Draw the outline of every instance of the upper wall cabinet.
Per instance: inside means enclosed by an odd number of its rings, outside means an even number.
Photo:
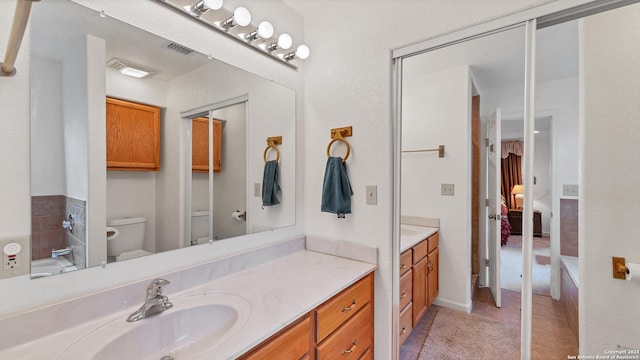
[[[204,117],[194,118],[192,124],[192,172],[209,172],[209,160],[208,156],[209,152],[209,135],[208,118]],[[213,160],[214,168],[214,172],[220,172],[222,163],[222,130],[223,124],[221,120],[217,120],[213,119],[213,151],[214,155]]]
[[[159,171],[160,167],[160,108],[156,107],[107,97],[106,102],[106,118],[107,170]]]

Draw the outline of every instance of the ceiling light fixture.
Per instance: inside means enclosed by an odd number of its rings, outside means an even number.
[[[267,21],[263,21],[258,25],[257,29],[248,34],[244,36],[245,41],[249,42],[254,41],[260,39],[268,39],[272,37],[274,32],[273,25]]]
[[[220,23],[220,27],[225,31],[229,31],[232,28],[239,26],[246,26],[250,24],[251,20],[251,15],[248,9],[244,7],[237,7],[234,11],[232,16]]]
[[[293,52],[283,55],[283,59],[289,61],[295,59],[293,58],[298,58],[303,60],[308,58],[310,53],[310,50],[308,46],[304,45],[299,45],[296,50],[297,51]]]
[[[151,69],[141,65],[135,64],[126,60],[118,59],[119,58],[114,58],[105,63],[108,67],[118,71],[124,75],[125,75],[137,78],[143,78],[147,76],[154,75],[159,72]]]
[[[187,11],[191,12],[194,16],[198,17],[209,10],[219,10],[223,4],[223,0],[201,0],[193,5],[184,7]]]

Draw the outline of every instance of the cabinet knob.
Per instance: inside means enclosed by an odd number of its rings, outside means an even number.
[[[403,327],[400,334],[402,335],[406,334],[407,330],[406,327]]]
[[[401,298],[405,298],[406,296],[406,292],[403,292],[400,297]]]
[[[405,269],[406,268],[406,264],[404,263],[402,264],[401,265],[401,269]]]

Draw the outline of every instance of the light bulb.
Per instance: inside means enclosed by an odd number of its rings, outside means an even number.
[[[239,7],[234,10],[233,20],[240,26],[247,26],[251,21],[251,15],[248,9],[244,7]]]
[[[308,46],[304,45],[299,45],[296,50],[295,55],[299,58],[303,60],[308,58],[310,54],[310,50]]]
[[[291,36],[285,33],[284,33],[279,36],[277,43],[277,46],[280,48],[285,50],[290,48],[292,45],[292,40]]]
[[[266,21],[262,21],[259,25],[257,30],[257,34],[260,38],[267,39],[271,38],[273,36],[274,30],[273,26],[270,22]]]
[[[224,0],[204,0],[204,6],[209,9],[215,10],[219,10],[221,7],[222,9],[223,1]]]

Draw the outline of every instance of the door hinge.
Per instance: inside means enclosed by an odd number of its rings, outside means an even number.
[[[488,259],[484,259],[485,266],[488,267],[490,264],[490,260]]]
[[[488,147],[489,145],[489,138],[485,138],[484,141],[485,139],[485,147]]]
[[[489,199],[485,199],[485,206],[489,207],[491,204]]]

